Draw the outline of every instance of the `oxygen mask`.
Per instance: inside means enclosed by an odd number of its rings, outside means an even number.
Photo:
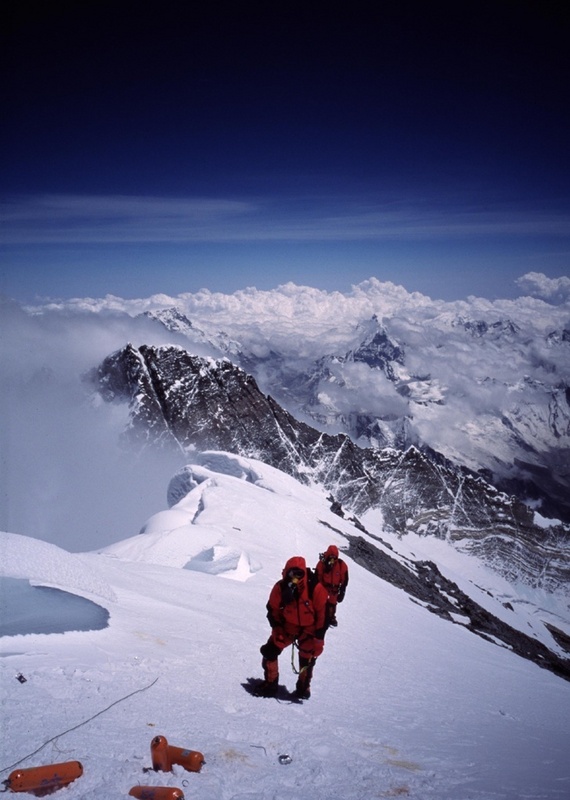
[[[287,572],[288,581],[290,585],[297,586],[304,576],[304,571],[299,568],[292,568]]]

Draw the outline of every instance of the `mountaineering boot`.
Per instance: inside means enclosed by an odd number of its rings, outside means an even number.
[[[310,686],[305,681],[304,685],[300,680],[298,680],[296,686],[295,692],[294,693],[297,698],[307,700],[311,697]]]
[[[299,659],[300,671],[294,694],[300,699],[309,699],[311,694],[310,691],[310,685],[314,664],[314,659],[301,658]]]
[[[276,679],[271,681],[265,680],[261,683],[256,693],[260,696],[265,697],[276,697],[278,689],[278,679]]]

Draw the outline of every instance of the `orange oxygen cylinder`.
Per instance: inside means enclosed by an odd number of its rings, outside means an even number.
[[[82,764],[78,761],[70,761],[61,763],[12,771],[6,782],[8,789],[14,792],[29,792],[54,790],[67,785],[83,774]]]
[[[139,785],[131,788],[129,795],[140,800],[184,800],[184,794],[179,788],[173,787],[166,787],[144,786]]]
[[[153,770],[166,772],[171,771],[172,765],[170,762],[168,754],[168,743],[165,737],[160,735],[153,738],[151,742],[151,753]]]
[[[181,766],[188,771],[193,772],[200,772],[202,766],[205,762],[203,754],[199,752],[169,745],[168,748],[168,757],[171,764],[176,764]]]
[[[151,757],[154,771],[171,771],[174,764],[180,765],[188,771],[195,772],[199,772],[205,762],[203,754],[199,752],[179,747],[169,745],[167,739],[160,735],[153,738],[151,742]]]

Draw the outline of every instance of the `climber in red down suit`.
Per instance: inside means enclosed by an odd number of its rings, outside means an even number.
[[[272,629],[269,639],[260,649],[264,674],[264,680],[258,693],[269,697],[277,695],[279,674],[278,667],[278,658],[284,648],[296,642],[299,649],[299,674],[294,693],[299,697],[307,700],[310,696],[310,685],[316,659],[323,652],[325,629],[325,612],[328,596],[324,587],[315,581],[311,582],[304,557],[296,556],[288,560],[282,572],[282,579],[273,586],[267,605],[267,617]]]
[[[326,611],[326,627],[337,626],[336,612],[337,604],[343,601],[349,580],[347,564],[339,557],[339,551],[337,545],[330,545],[325,552],[320,554],[319,561],[316,566],[315,571],[319,583],[323,585],[329,596]]]

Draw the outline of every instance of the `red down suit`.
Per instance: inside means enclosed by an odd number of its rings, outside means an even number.
[[[342,602],[349,581],[347,564],[339,557],[339,549],[334,545],[330,545],[317,564],[315,570],[318,580],[325,588],[329,595],[328,602],[332,605],[336,606],[337,602]]]
[[[314,660],[322,653],[324,646],[325,622],[325,612],[328,596],[326,589],[318,582],[310,592],[306,560],[300,556],[294,556],[287,561],[282,573],[282,579],[276,583],[271,591],[267,605],[267,617],[272,629],[268,642],[261,649],[264,656],[263,664],[266,680],[273,681],[278,678],[278,656],[284,648],[297,641],[301,663]],[[288,577],[292,570],[302,572],[302,576],[293,587],[290,583]]]

